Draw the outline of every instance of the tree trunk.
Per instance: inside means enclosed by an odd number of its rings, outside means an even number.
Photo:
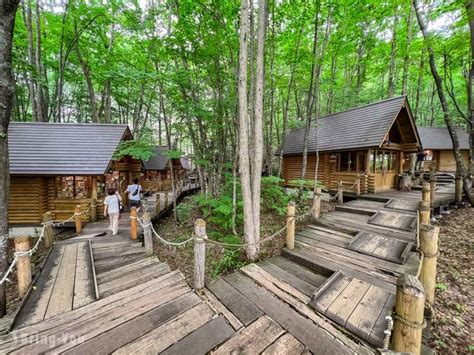
[[[253,216],[252,193],[250,183],[249,136],[247,86],[247,73],[249,26],[248,0],[240,0],[240,30],[239,71],[238,92],[239,110],[239,133],[240,137],[239,148],[239,170],[242,189],[243,206],[244,214],[244,235],[247,245],[246,249],[247,259],[254,261],[257,257],[257,250],[256,246],[254,220]]]
[[[36,45],[35,58],[36,74],[39,79],[37,80],[36,85],[37,102],[38,122],[47,122],[47,109],[45,104],[44,93],[44,89],[41,78],[42,78],[43,74],[41,58],[41,30],[40,7],[40,0],[36,0]]]
[[[254,119],[254,145],[252,173],[252,197],[254,225],[254,235],[255,243],[259,243],[260,237],[260,207],[261,185],[261,181],[263,157],[263,107],[264,85],[265,78],[264,69],[265,42],[267,15],[266,0],[259,0],[258,17],[257,42],[256,70],[255,79],[255,102],[254,106],[255,110]],[[260,245],[256,244],[256,253],[258,254]]]
[[[7,136],[9,123],[12,111],[15,88],[15,84],[12,69],[12,47],[14,28],[15,15],[18,7],[19,0],[3,0],[0,4],[0,103],[0,121],[1,125],[0,130],[0,275],[3,276],[7,269],[8,219],[9,178],[9,172],[8,149]],[[6,314],[6,299],[5,284],[0,286],[0,318]]]
[[[320,4],[317,1],[317,9],[315,15],[313,40],[312,59],[310,79],[309,88],[307,97],[307,101],[306,122],[303,141],[303,151],[302,164],[301,177],[300,190],[303,191],[307,165],[308,146],[308,138],[311,125],[311,118],[313,109],[314,99],[314,95],[313,88],[316,71],[318,37],[319,19],[319,8]]]
[[[389,64],[388,85],[387,97],[390,98],[394,96],[396,85],[396,78],[395,80],[396,72],[396,65],[397,43],[397,37],[396,35],[398,23],[398,19],[397,8],[395,10],[395,15],[393,23],[392,35],[391,48],[390,60]]]
[[[474,198],[471,194],[470,190],[471,186],[471,182],[466,171],[459,148],[459,142],[450,114],[449,108],[445,96],[442,80],[437,70],[435,61],[434,52],[431,43],[431,38],[426,28],[424,21],[418,8],[418,0],[413,0],[413,4],[418,22],[420,28],[429,54],[429,61],[431,72],[436,84],[438,95],[443,112],[444,119],[453,143],[453,151],[456,163],[457,170],[457,174],[463,178],[464,191],[472,206],[474,206]]]
[[[409,57],[410,49],[412,38],[412,30],[413,16],[414,10],[410,3],[410,10],[409,15],[407,19],[407,26],[406,45],[404,57],[403,71],[402,84],[402,95],[406,95],[407,93],[408,78],[409,70]]]
[[[22,8],[23,12],[24,21],[26,26],[28,43],[28,63],[31,68],[35,68],[35,64],[34,59],[35,58],[34,51],[33,40],[32,19],[31,4],[28,0],[28,4],[24,4]],[[38,121],[38,116],[36,104],[35,80],[33,75],[31,75],[31,72],[28,72],[27,77],[29,91],[29,95],[31,103],[32,111],[32,117],[33,121]]]
[[[418,116],[420,105],[420,95],[422,90],[424,71],[425,50],[426,49],[422,48],[420,57],[419,72],[417,83],[415,101],[416,99],[415,105],[414,116],[415,122],[418,118]]]
[[[467,93],[468,95],[468,117],[470,121],[470,130],[469,134],[470,138],[470,169],[471,180],[474,176],[474,0],[466,0],[466,7],[469,21],[470,37],[471,59],[469,72]]]

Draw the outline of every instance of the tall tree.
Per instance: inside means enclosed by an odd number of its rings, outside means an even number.
[[[450,111],[445,97],[442,79],[438,72],[436,65],[434,52],[431,41],[431,36],[427,30],[426,25],[419,8],[417,0],[413,0],[413,4],[420,29],[422,33],[429,56],[430,69],[436,85],[438,97],[443,111],[444,120],[452,140],[454,157],[456,162],[457,170],[457,174],[462,177],[463,181],[464,191],[472,206],[474,206],[474,197],[472,196],[470,191],[472,186],[461,155],[459,147],[459,141],[451,117]]]
[[[389,64],[388,83],[387,96],[388,98],[393,97],[396,87],[396,66],[397,44],[397,34],[398,18],[399,20],[398,13],[398,5],[395,8],[395,15],[393,21],[392,33],[391,48]]]
[[[12,69],[12,46],[15,17],[19,2],[19,0],[3,0],[0,4],[0,108],[0,120],[1,124],[0,137],[0,276],[5,274],[7,267],[8,218],[9,173],[8,148],[7,140],[8,128],[13,106],[13,102],[15,90],[15,84]],[[0,318],[6,314],[6,298],[5,285],[0,285]]]
[[[474,0],[466,0],[466,8],[468,16],[469,23],[470,37],[470,65],[467,88],[468,102],[468,117],[470,121],[470,172],[471,178],[474,178]]]

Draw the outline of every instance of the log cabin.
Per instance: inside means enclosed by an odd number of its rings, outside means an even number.
[[[316,163],[316,150],[319,154],[318,174],[317,178],[328,190],[335,190],[339,181],[343,183],[344,189],[356,192],[355,180],[360,178],[360,193],[372,193],[395,188],[397,175],[403,172],[403,164],[406,154],[416,152],[420,146],[420,140],[406,95],[397,97],[346,110],[319,118],[317,130],[313,123],[308,134],[308,156],[305,180],[314,180]],[[286,186],[293,186],[297,184],[296,180],[301,179],[305,127],[291,131],[286,137],[283,144],[276,153],[283,156],[283,165],[282,174]]]
[[[190,168],[189,159],[186,157],[175,158],[169,159],[167,153],[169,150],[167,146],[155,146],[155,155],[144,163],[145,173],[141,181],[143,188],[153,192],[165,190],[171,190],[171,165],[172,163],[174,176],[176,181],[182,179]]]
[[[447,128],[422,127],[418,127],[418,131],[420,136],[422,146],[425,152],[426,160],[424,166],[426,170],[432,163],[436,171],[444,173],[456,173],[456,163],[453,152],[453,144]],[[469,163],[469,134],[464,130],[459,127],[456,131],[459,142],[461,155],[467,167]]]
[[[133,137],[127,125],[102,124],[31,123],[13,122],[9,125],[8,136],[10,179],[9,208],[9,225],[36,225],[41,222],[43,213],[51,210],[54,221],[63,221],[73,214],[75,205],[81,205],[83,209],[87,209],[93,201],[97,201],[97,218],[103,218],[103,201],[107,188],[112,187],[120,190],[126,203],[126,197],[124,191],[131,180],[142,173],[142,162],[127,156],[119,160],[113,160],[113,156],[121,141],[132,140]],[[86,214],[82,217],[85,222],[89,221],[90,215]]]

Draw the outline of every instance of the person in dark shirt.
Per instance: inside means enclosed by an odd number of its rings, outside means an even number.
[[[415,170],[421,170],[421,169],[423,166],[424,160],[425,162],[426,155],[423,149],[421,147],[417,154],[417,159],[415,167]]]

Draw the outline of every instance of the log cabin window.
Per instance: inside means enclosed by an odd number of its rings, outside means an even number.
[[[381,172],[383,173],[388,171],[391,172],[396,171],[398,166],[397,153],[393,152],[381,151],[377,151],[376,153],[374,165],[377,172]],[[374,156],[372,153],[371,157],[371,161],[373,163]],[[374,168],[371,168],[372,173]]]
[[[56,177],[56,198],[60,199],[64,199],[77,198],[77,199],[90,198],[91,194],[92,182],[92,177],[76,176],[63,176],[61,177]]]
[[[338,154],[338,172],[356,172],[364,171],[365,164],[366,154],[365,152],[342,152]]]

